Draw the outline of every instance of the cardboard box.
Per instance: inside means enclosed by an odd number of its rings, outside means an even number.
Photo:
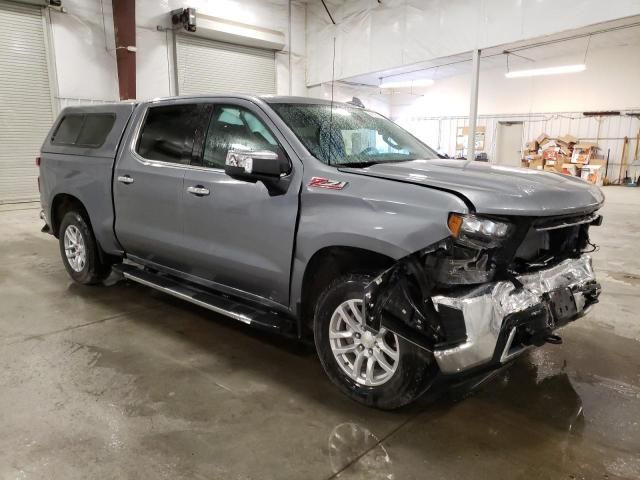
[[[562,162],[558,160],[546,160],[544,166],[543,170],[547,171],[560,172],[562,171]]]
[[[558,156],[559,148],[557,147],[550,147],[543,150],[543,159],[548,160],[556,160]]]
[[[570,163],[564,163],[563,165],[562,163],[562,168],[561,173],[573,176],[577,176],[578,169],[577,165]]]
[[[456,150],[462,150],[466,149],[468,145],[469,127],[457,127],[456,144]],[[480,152],[484,151],[485,147],[485,140],[486,126],[482,126],[478,125],[480,126],[476,126],[475,151]]]
[[[574,145],[574,148],[589,149],[596,150],[598,147],[596,143],[592,142],[579,142]]]
[[[542,169],[544,162],[543,158],[539,155],[535,155],[529,163],[529,168],[536,169]]]
[[[530,152],[536,152],[538,149],[539,145],[537,141],[538,140],[533,140],[531,141],[530,141],[525,144],[525,149],[529,151]]]
[[[540,148],[543,150],[550,149],[548,148],[553,148],[557,147],[557,143],[555,141],[551,140],[548,141],[540,144]]]
[[[586,181],[595,185],[602,186],[603,184],[602,165],[584,165],[581,170],[581,178]]]
[[[605,165],[605,161],[603,159],[599,158],[594,158],[594,156],[592,155],[589,162],[589,165],[598,166],[603,166]]]
[[[565,135],[557,137],[556,142],[567,147],[578,142],[577,138],[568,134],[565,134]]]
[[[550,137],[545,133],[541,133],[537,138],[536,141],[539,143],[537,144],[542,144]]]
[[[568,157],[571,157],[573,152],[573,148],[561,144],[560,147],[560,152],[564,155]]]
[[[573,150],[573,153],[571,157],[571,163],[578,164],[588,164],[591,158],[592,148],[581,148],[576,145]]]

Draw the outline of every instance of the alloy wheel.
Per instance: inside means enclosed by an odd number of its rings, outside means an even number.
[[[340,304],[332,315],[329,326],[329,339],[332,352],[336,361],[342,370],[352,379],[358,383],[367,386],[379,386],[390,380],[396,372],[399,362],[399,344],[397,336],[383,328],[376,334],[370,331],[364,326],[362,299],[351,299]]]
[[[84,268],[86,264],[86,247],[84,237],[78,228],[74,225],[68,225],[64,234],[64,247],[67,260],[72,269],[77,272],[81,272]]]

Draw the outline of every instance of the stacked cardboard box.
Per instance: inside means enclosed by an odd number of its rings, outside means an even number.
[[[598,148],[595,143],[581,142],[575,137],[568,134],[551,139],[546,133],[542,133],[534,140],[527,142],[525,146],[522,164],[526,167],[561,173],[580,177],[592,183],[602,184],[601,161],[594,158]]]
[[[581,142],[574,145],[571,160],[572,163],[581,164],[589,164],[592,155],[596,154],[597,146],[595,143],[585,142]]]
[[[544,164],[542,155],[539,150],[540,145],[538,140],[544,140],[547,138],[546,134],[541,134],[538,139],[527,142],[525,145],[524,153],[522,162],[522,166],[525,167],[538,169],[542,169]]]

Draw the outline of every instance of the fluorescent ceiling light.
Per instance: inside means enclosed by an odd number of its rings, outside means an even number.
[[[341,115],[342,116],[350,116],[351,114],[351,112],[342,108],[333,108],[332,111],[333,114]]]
[[[577,64],[575,65],[569,65],[552,67],[535,69],[512,71],[505,73],[506,78],[516,78],[551,75],[557,74],[572,73],[582,72],[586,69],[586,65],[582,64]]]
[[[391,80],[389,81],[383,80],[379,86],[384,89],[403,88],[422,87],[426,87],[430,86],[434,84],[434,80],[430,79],[419,79],[415,80],[399,80],[395,81]]]

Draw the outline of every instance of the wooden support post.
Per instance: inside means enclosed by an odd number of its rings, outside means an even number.
[[[135,0],[112,0],[116,49],[116,54],[120,99],[124,100],[136,98],[136,42],[135,19]]]
[[[629,141],[628,137],[625,136],[624,139],[622,154],[620,162],[620,167],[618,179],[618,184],[622,184],[623,182],[623,169],[624,169],[626,165],[627,149]]]

